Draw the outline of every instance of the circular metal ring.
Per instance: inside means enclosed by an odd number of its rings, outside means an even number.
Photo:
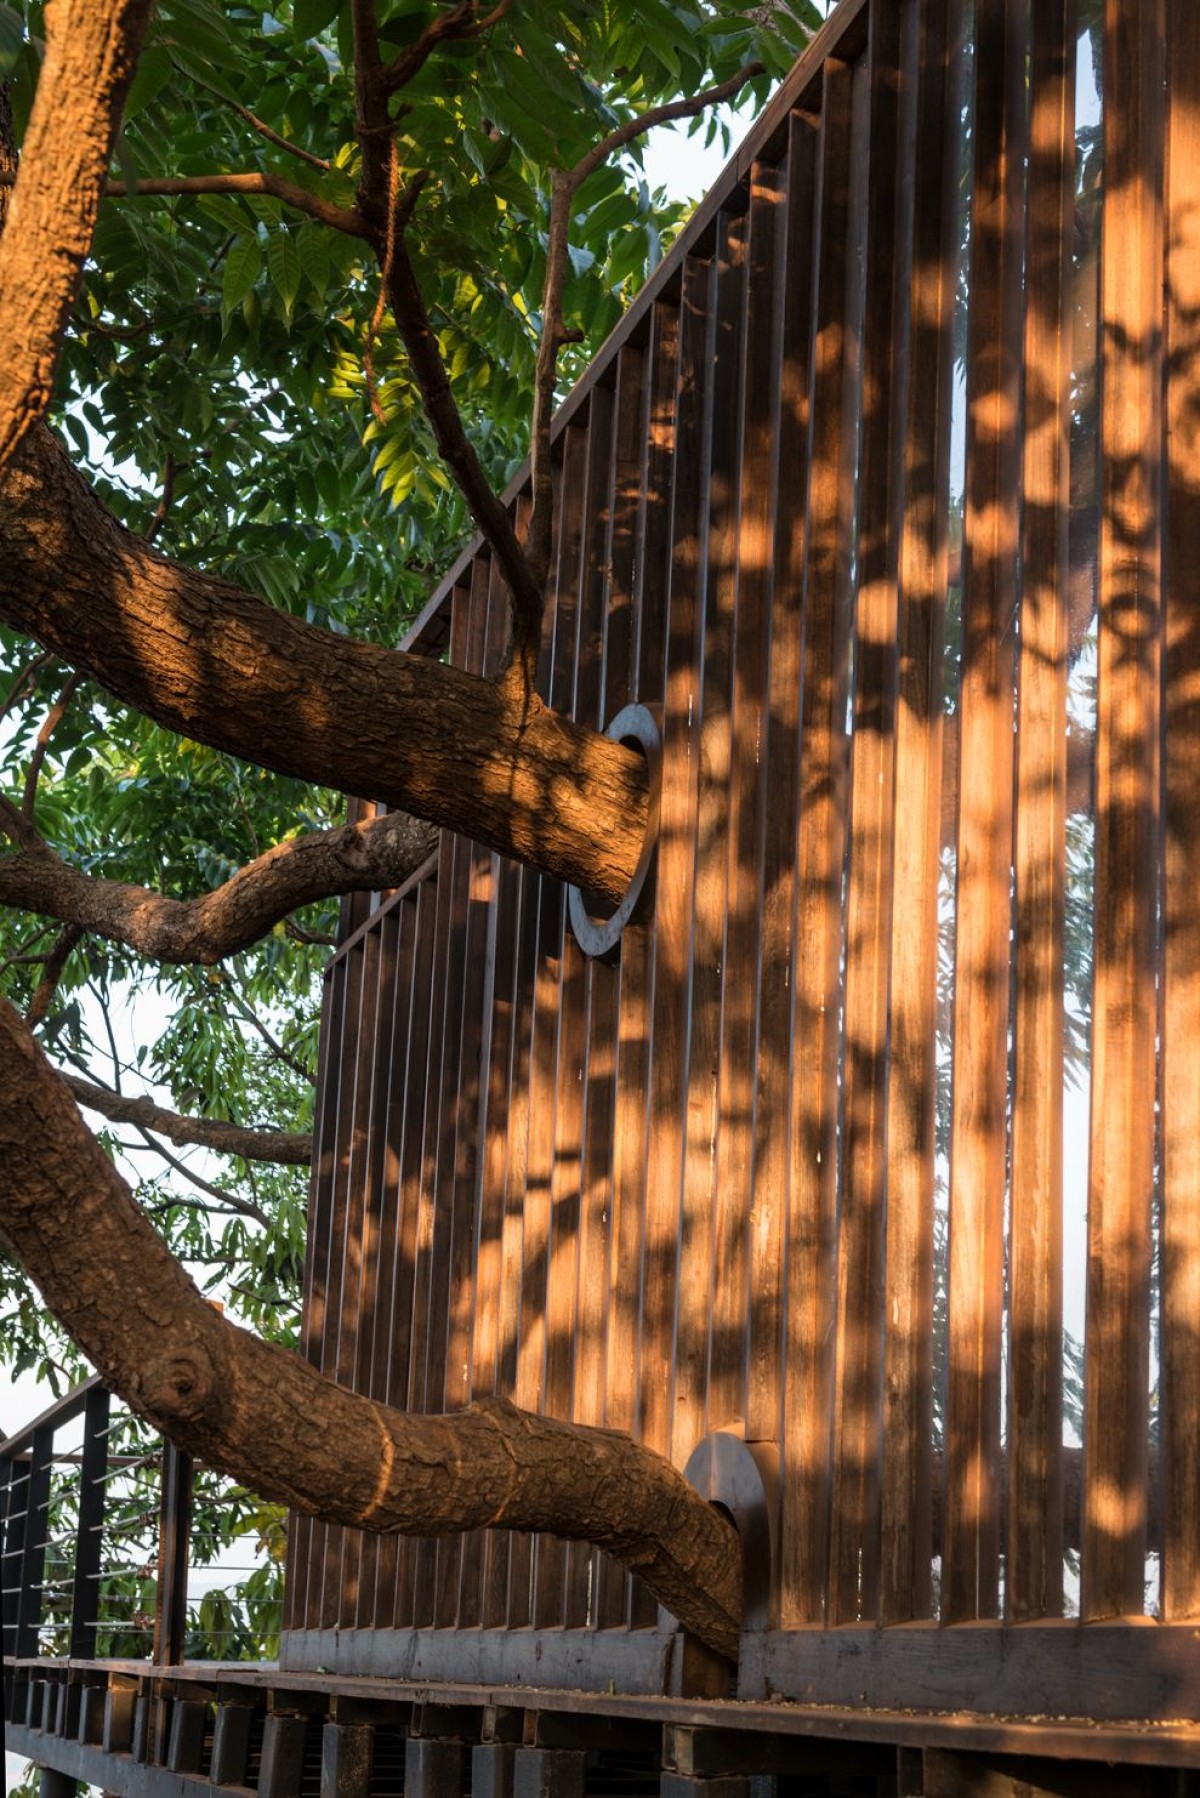
[[[622,899],[612,913],[603,917],[594,915],[595,896],[576,886],[569,887],[569,912],[573,931],[585,955],[607,961],[616,960],[624,928],[636,916],[645,916],[653,890],[652,871],[658,839],[662,749],[661,731],[656,709],[640,704],[630,704],[618,711],[604,733],[612,740],[641,751],[646,761],[648,784],[646,823],[638,865]]]

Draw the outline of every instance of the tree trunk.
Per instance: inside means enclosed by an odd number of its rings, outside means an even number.
[[[0,619],[85,671],[116,696],[170,729],[280,772],[403,809],[617,901],[637,869],[648,798],[645,765],[638,754],[551,711],[518,681],[491,682],[416,655],[403,655],[317,629],[269,606],[231,583],[169,562],[114,521],[46,428],[33,428],[0,478]]]
[[[0,1000],[0,1229],[57,1316],[117,1393],[179,1445],[266,1497],[343,1524],[382,1532],[433,1535],[493,1526],[547,1532],[600,1545],[641,1576],[671,1613],[719,1654],[736,1658],[741,1604],[740,1554],[734,1526],[696,1494],[666,1460],[623,1435],[522,1413],[506,1400],[485,1400],[451,1416],[407,1416],[334,1384],[300,1357],[251,1336],[211,1308],[151,1228],[14,1010]]]

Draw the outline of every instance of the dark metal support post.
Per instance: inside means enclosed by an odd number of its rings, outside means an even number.
[[[97,1622],[99,1617],[102,1544],[108,1458],[108,1434],[111,1404],[109,1391],[98,1386],[88,1392],[85,1404],[70,1642],[70,1656],[75,1659],[94,1660],[97,1650]]]
[[[49,1530],[50,1479],[54,1431],[50,1426],[35,1430],[31,1451],[23,1542],[17,1579],[16,1612],[13,1652],[15,1659],[31,1658],[37,1653],[42,1607],[46,1550]]]
[[[155,1664],[178,1664],[182,1662],[186,1615],[186,1597],[192,1506],[193,1465],[191,1456],[165,1441],[163,1451],[157,1589],[153,1657]]]

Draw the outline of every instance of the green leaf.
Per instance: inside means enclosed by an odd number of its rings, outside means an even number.
[[[272,281],[283,304],[286,315],[290,318],[303,276],[300,254],[295,241],[286,227],[272,234],[267,243],[267,262]]]
[[[257,236],[245,235],[238,238],[231,248],[225,262],[222,290],[222,306],[226,319],[249,293],[258,277],[262,266],[262,252]]]
[[[19,14],[9,5],[3,3],[0,7],[0,79],[6,78],[12,74],[22,47],[24,36],[23,22]]]
[[[338,15],[340,8],[340,0],[294,0],[293,11],[293,32],[296,37],[305,39],[316,36],[331,25]]]
[[[170,82],[174,74],[174,68],[169,51],[161,46],[151,46],[143,54],[124,109],[124,118],[126,123],[135,117],[161,93]]]

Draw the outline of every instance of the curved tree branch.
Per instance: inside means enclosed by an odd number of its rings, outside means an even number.
[[[137,885],[88,875],[68,864],[32,829],[21,830],[15,807],[0,795],[0,826],[21,844],[17,852],[0,858],[0,903],[47,915],[124,945],[149,958],[174,965],[211,965],[252,945],[298,908],[318,900],[348,892],[382,891],[402,884],[428,860],[437,848],[437,829],[400,812],[302,836],[274,847],[241,869],[220,887],[189,900],[172,899]]]
[[[543,1531],[600,1545],[641,1576],[664,1605],[704,1642],[731,1659],[737,1652],[741,1606],[739,1539],[727,1518],[700,1498],[666,1460],[617,1433],[525,1414],[503,1399],[485,1400],[451,1416],[406,1415],[332,1383],[302,1358],[240,1330],[210,1308],[154,1232],[16,1014],[0,1001],[0,1166],[0,1229],[53,1310],[116,1392],[173,1440],[263,1496],[335,1522],[380,1532],[428,1535],[490,1527]]]
[[[463,833],[499,851],[618,901],[636,869],[646,820],[646,766],[638,754],[548,709],[536,698],[443,664],[340,637],[277,610],[228,581],[189,570],[164,558],[114,520],[45,427],[37,428],[0,476],[0,619],[43,644],[164,727],[303,780],[370,797]]]
[[[131,1097],[111,1090],[81,1076],[61,1071],[60,1076],[78,1103],[113,1122],[131,1124],[141,1129],[157,1132],[178,1146],[203,1148],[249,1161],[305,1166],[311,1163],[312,1138],[302,1133],[274,1130],[261,1130],[220,1121],[180,1115],[164,1108],[145,1096]],[[230,1195],[220,1192],[223,1201],[233,1202]]]
[[[47,48],[24,146],[21,168],[8,210],[0,262],[0,467],[4,464],[49,403],[62,334],[73,307],[81,271],[90,246],[113,138],[151,8],[151,0],[52,0],[46,9]]]
[[[429,23],[414,43],[396,57],[383,71],[383,83],[388,94],[393,94],[411,82],[440,43],[478,37],[501,21],[510,8],[511,0],[500,0],[484,17],[479,17],[477,0],[460,0]]]
[[[365,238],[371,236],[367,224],[355,209],[342,207],[272,171],[216,172],[202,175],[174,177],[148,177],[131,184],[123,180],[109,180],[103,188],[104,198],[181,197],[213,194],[260,194],[269,196],[331,228],[351,236]],[[0,187],[12,179],[0,174]]]

